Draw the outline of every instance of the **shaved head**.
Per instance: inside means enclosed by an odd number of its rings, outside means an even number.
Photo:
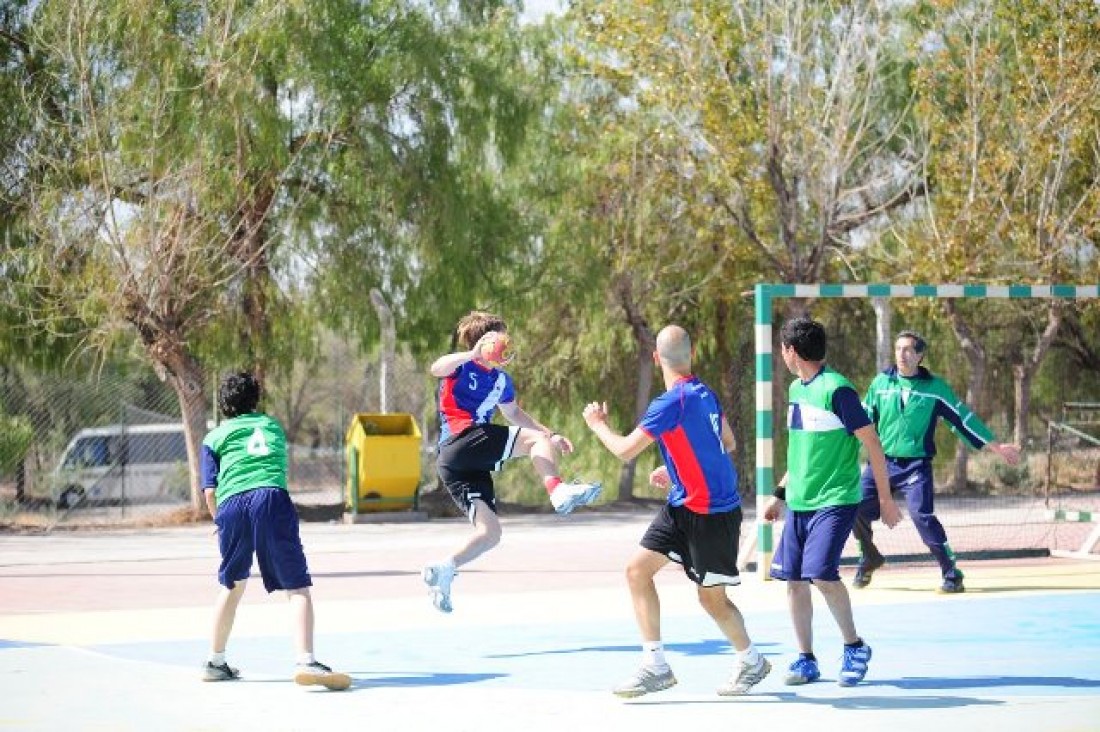
[[[692,349],[690,337],[682,327],[674,325],[668,325],[658,333],[656,340],[656,349],[661,362],[670,368],[681,373],[688,373],[691,367]]]

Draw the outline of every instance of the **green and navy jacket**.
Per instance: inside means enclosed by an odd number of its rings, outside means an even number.
[[[946,382],[922,366],[912,378],[900,375],[896,367],[890,367],[876,376],[868,389],[863,402],[868,415],[875,424],[885,455],[890,458],[932,458],[936,452],[934,434],[938,419],[943,418],[955,434],[978,450],[994,440],[993,434],[969,408],[958,398]]]

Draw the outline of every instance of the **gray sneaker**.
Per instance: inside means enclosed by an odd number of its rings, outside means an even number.
[[[216,665],[208,661],[204,664],[202,680],[209,682],[235,680],[240,677],[239,670],[230,666],[224,662],[220,665]]]
[[[770,663],[763,655],[759,655],[758,663],[754,664],[739,662],[735,665],[734,673],[727,683],[718,688],[717,693],[722,696],[739,696],[748,693],[750,689],[761,681],[768,675],[772,668]]]
[[[456,573],[454,566],[447,564],[438,564],[424,567],[422,571],[423,581],[428,585],[434,606],[440,611],[446,613],[452,612],[453,608],[451,601],[451,585]]]
[[[666,666],[663,670],[642,666],[634,676],[613,690],[614,695],[625,698],[632,698],[664,690],[676,685],[677,681],[670,668]]]

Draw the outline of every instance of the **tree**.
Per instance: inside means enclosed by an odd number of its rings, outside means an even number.
[[[571,231],[602,238],[584,261],[604,274],[615,297],[599,305],[622,313],[617,326],[637,335],[629,358],[647,357],[643,324],[677,318],[706,338],[702,351],[721,365],[719,390],[731,404],[752,387],[746,362],[734,317],[746,310],[740,294],[762,279],[801,283],[840,278],[854,255],[850,233],[900,209],[923,193],[919,153],[908,137],[908,67],[899,61],[889,30],[899,18],[873,4],[750,2],[729,7],[700,2],[672,4],[623,1],[571,3],[562,29],[563,47],[573,69],[562,96],[579,110],[573,124],[563,127],[561,148],[576,161],[581,191],[569,196],[586,218],[604,223],[579,222]],[[637,394],[649,389],[640,359],[635,369]],[[733,416],[741,435],[749,435],[751,421]],[[788,301],[791,315],[806,303]]]
[[[456,261],[471,272],[466,244],[479,236],[511,227],[506,209],[497,212],[489,164],[494,150],[507,152],[522,129],[526,105],[503,71],[520,45],[508,36],[516,15],[503,3],[405,5],[347,0],[323,4],[261,0],[233,4],[126,0],[46,1],[35,6],[25,45],[49,59],[62,101],[58,117],[37,110],[32,125],[52,142],[34,149],[28,169],[41,171],[21,197],[37,241],[12,259],[35,284],[33,318],[80,322],[85,343],[101,349],[136,332],[151,362],[177,392],[187,429],[194,506],[200,507],[196,447],[206,424],[205,374],[209,367],[240,361],[262,374],[295,351],[293,318],[308,312],[283,298],[304,280],[339,285],[321,292],[339,294],[324,310],[333,321],[357,323],[354,294],[365,292],[364,282],[400,292],[456,279]],[[444,314],[425,309],[420,319],[437,327]],[[328,277],[309,278],[312,264],[327,270]],[[498,219],[468,225],[490,210]],[[451,256],[435,261],[433,243]],[[488,256],[503,262],[505,245]]]
[[[936,22],[926,39],[916,85],[919,95],[917,109],[929,150],[927,177],[935,183],[924,214],[930,245],[912,267],[933,281],[1058,283],[1066,280],[1095,235],[1099,188],[1093,172],[1099,159],[1096,140],[1098,51],[1093,40],[1098,14],[1095,4],[1086,2],[1004,4],[990,1],[920,3],[915,17]],[[1053,301],[1045,309],[1045,325],[1031,327],[1028,317],[1036,305],[1022,307],[1014,331],[1033,334],[1028,345],[1019,339],[1013,348],[1015,439],[1024,444],[1028,437],[1030,385],[1065,315],[1062,303]],[[968,392],[980,400],[986,355],[973,323],[966,322],[971,307],[950,303],[946,311],[971,365]],[[956,456],[956,484],[965,481],[967,451],[961,445]]]

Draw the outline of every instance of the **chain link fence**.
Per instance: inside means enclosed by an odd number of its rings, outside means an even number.
[[[169,522],[190,513],[190,470],[177,395],[145,365],[64,375],[41,374],[22,366],[0,366],[0,523],[47,528],[68,525]],[[292,494],[303,511],[327,511],[334,519],[344,510],[346,473],[345,434],[355,414],[383,411],[380,365],[348,344],[334,339],[325,343],[316,357],[289,370],[267,375],[263,409],[283,423],[290,444],[288,474]],[[433,385],[424,368],[399,352],[388,372],[385,390],[388,412],[409,412],[423,427],[425,447],[421,483],[435,482],[431,448],[435,441]],[[208,390],[210,427],[214,425],[217,375],[210,375]]]

